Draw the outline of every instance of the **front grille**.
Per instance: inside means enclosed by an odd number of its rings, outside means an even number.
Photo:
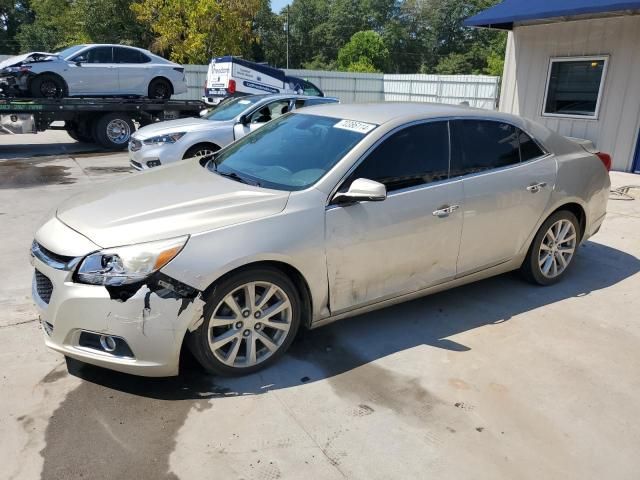
[[[53,289],[53,285],[49,278],[37,270],[35,270],[35,275],[36,291],[39,297],[44,303],[49,304],[51,297]]]
[[[133,138],[130,140],[129,147],[130,151],[134,152],[140,150],[142,147],[142,142],[139,140]]]

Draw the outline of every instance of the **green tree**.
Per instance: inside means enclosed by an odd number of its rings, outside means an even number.
[[[260,0],[174,0],[170,2],[163,0],[141,0],[131,6],[138,20],[153,32],[155,38],[150,48],[180,63],[194,63],[207,64],[211,57],[223,55],[243,55],[250,52],[252,43],[256,37],[253,21],[261,5]]]
[[[367,71],[384,71],[388,63],[389,56],[389,52],[380,35],[372,30],[356,32],[347,44],[341,48],[338,54],[338,67],[343,70],[352,71],[356,68]]]

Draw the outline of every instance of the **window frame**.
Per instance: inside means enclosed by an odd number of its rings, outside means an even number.
[[[449,149],[449,178],[437,181],[396,190],[387,193],[388,197],[398,194],[402,194],[416,190],[438,186],[448,182],[457,182],[467,178],[495,173],[519,167],[548,158],[552,153],[529,131],[508,121],[488,116],[448,116],[417,120],[398,126],[387,132],[370,146],[351,166],[347,171],[336,183],[328,195],[325,208],[337,208],[342,206],[333,203],[333,199],[358,166],[385,141],[397,132],[409,127],[426,123],[447,122]],[[526,134],[541,150],[542,155],[531,159],[514,164],[465,175],[451,177],[452,147],[452,141],[451,122],[459,120],[477,120],[492,121],[498,123],[506,123]]]
[[[333,198],[340,190],[344,184],[350,177],[353,172],[383,143],[398,132],[411,127],[429,123],[443,122],[447,124],[447,140],[449,145],[448,166],[448,178],[436,181],[395,190],[387,192],[387,197],[405,193],[420,189],[433,187],[451,181],[459,181],[461,177],[450,178],[452,153],[451,142],[451,129],[450,122],[451,118],[446,117],[444,118],[434,118],[412,121],[408,123],[398,126],[387,132],[370,146],[353,164],[343,176],[336,184],[329,194],[326,205],[327,208],[341,206],[333,203]]]
[[[590,120],[598,120],[602,98],[604,91],[610,55],[585,55],[581,56],[550,57],[549,61],[541,112],[541,116],[553,118],[564,118]],[[546,112],[547,101],[549,92],[550,83],[552,68],[554,63],[567,62],[576,62],[578,61],[602,61],[604,62],[595,110],[593,115],[580,115],[574,114],[552,113]]]

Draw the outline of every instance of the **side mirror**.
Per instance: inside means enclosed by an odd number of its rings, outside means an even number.
[[[239,123],[243,125],[248,125],[249,123],[249,119],[247,115],[242,115],[239,119]]]
[[[332,203],[337,204],[350,204],[365,201],[381,201],[385,200],[387,195],[385,185],[375,181],[363,178],[360,178],[353,181],[347,192],[337,193],[333,198]]]
[[[77,67],[81,67],[83,62],[81,61],[76,61],[74,62]]]

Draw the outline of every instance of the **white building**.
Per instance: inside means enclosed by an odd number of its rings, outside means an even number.
[[[540,122],[563,135],[589,139],[602,151],[612,155],[614,170],[640,172],[640,0],[504,0],[503,2],[468,19],[465,25],[509,30],[504,71],[499,106],[501,111],[517,114]]]

